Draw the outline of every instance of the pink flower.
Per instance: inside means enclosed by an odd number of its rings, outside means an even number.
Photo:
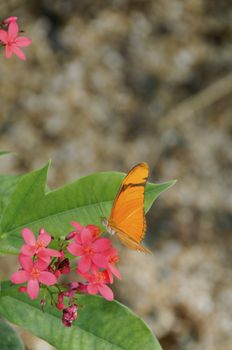
[[[108,257],[108,270],[110,281],[110,283],[113,283],[113,275],[117,277],[119,279],[121,279],[121,276],[119,271],[115,266],[115,262],[116,264],[119,260],[118,254],[116,249],[112,247],[109,252]]]
[[[88,271],[93,267],[102,268],[107,268],[108,265],[107,256],[106,256],[111,246],[110,239],[104,238],[96,239],[92,234],[90,230],[86,228],[83,228],[80,233],[75,236],[75,242],[70,243],[67,248],[68,251],[75,256],[80,256],[80,259],[78,263],[78,267],[81,272],[84,273]]]
[[[20,48],[21,47],[25,47],[29,46],[32,42],[28,37],[22,36],[18,36],[19,29],[18,26],[17,21],[11,19],[14,17],[11,17],[7,19],[9,23],[8,31],[3,30],[5,29],[0,29],[0,40],[3,44],[5,47],[5,55],[7,59],[11,57],[13,53],[14,54],[20,58],[22,60],[26,60],[26,57],[24,53]]]
[[[17,284],[27,282],[27,293],[31,299],[36,299],[39,293],[39,283],[41,283],[49,286],[56,283],[57,279],[51,272],[46,271],[48,264],[45,263],[38,260],[34,262],[30,257],[19,254],[19,261],[22,267],[22,269],[12,274],[11,279],[12,283]]]
[[[114,297],[112,290],[106,285],[106,284],[110,282],[109,273],[105,270],[106,271],[95,271],[91,274],[82,274],[82,275],[88,282],[86,289],[88,294],[96,294],[100,293],[104,298],[110,301],[112,301]]]
[[[26,256],[31,256],[35,255],[40,259],[44,261],[49,263],[50,262],[50,258],[51,256],[56,257],[60,257],[61,253],[56,250],[48,248],[46,248],[50,242],[51,240],[51,236],[47,233],[45,232],[43,228],[40,229],[39,234],[37,240],[36,240],[34,235],[32,231],[31,230],[27,228],[23,228],[22,231],[22,235],[26,244],[22,246],[20,253]]]
[[[11,17],[7,17],[3,22],[3,24],[9,25],[9,24],[13,22],[17,22],[18,18],[19,17],[13,16],[9,16]]]

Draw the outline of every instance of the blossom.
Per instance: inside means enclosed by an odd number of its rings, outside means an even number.
[[[88,294],[96,294],[100,293],[103,297],[109,301],[113,301],[114,296],[112,291],[106,284],[110,282],[110,280],[109,275],[107,270],[103,270],[105,271],[95,271],[94,270],[92,274],[81,274],[88,282],[86,289]]]
[[[25,47],[29,46],[32,42],[28,37],[18,35],[19,31],[18,25],[16,20],[11,20],[15,17],[9,17],[7,20],[9,24],[8,29],[8,31],[4,30],[5,29],[0,29],[0,42],[2,42],[5,47],[5,55],[7,59],[11,57],[13,53],[14,54],[20,58],[22,60],[26,60],[26,57],[24,53],[20,48],[21,47]]]
[[[106,238],[102,238],[96,239],[92,234],[90,230],[86,228],[83,228],[80,233],[75,236],[75,242],[70,243],[67,248],[68,251],[75,256],[80,256],[80,259],[78,263],[78,269],[83,273],[89,271],[92,267],[103,268],[107,268],[108,265],[107,256],[106,256],[111,246],[110,240]]]
[[[78,305],[76,304],[74,304],[67,307],[68,308],[63,309],[63,313],[62,320],[63,324],[67,327],[71,327],[73,322],[74,321],[76,320],[78,313],[77,315]]]
[[[11,283],[18,284],[27,282],[27,293],[31,299],[36,299],[39,293],[39,282],[48,286],[55,284],[57,280],[56,276],[50,272],[46,271],[48,264],[39,260],[33,261],[31,257],[20,254],[19,257],[19,261],[22,267],[22,269],[16,272],[11,275]]]
[[[22,235],[26,244],[23,245],[20,251],[20,253],[26,256],[31,256],[35,255],[40,259],[44,261],[49,263],[50,262],[50,258],[51,256],[55,257],[59,257],[62,255],[57,250],[46,248],[50,242],[51,240],[51,236],[47,233],[45,232],[43,228],[40,229],[39,234],[37,240],[36,240],[34,235],[32,231],[31,230],[27,228],[23,228],[22,231]]]

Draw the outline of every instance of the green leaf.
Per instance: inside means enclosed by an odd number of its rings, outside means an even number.
[[[11,195],[12,195],[15,190],[17,184],[21,177],[22,176],[16,175],[0,175],[0,218],[2,217],[5,207],[9,204]]]
[[[9,202],[11,194],[14,192],[15,188],[16,185],[20,177],[21,176],[15,175],[0,175],[0,220],[4,209]],[[0,151],[0,157],[11,155],[15,155],[14,154],[13,152],[4,151]]]
[[[102,298],[97,296],[83,295],[78,296],[80,306],[77,319],[73,324],[71,328],[64,327],[61,321],[61,312],[54,307],[46,306],[44,312],[40,311],[39,300],[32,301],[24,294],[18,292],[16,287],[11,285],[7,282],[3,282],[0,297],[0,313],[11,322],[23,327],[48,342],[59,350],[142,350],[161,350],[161,348],[151,331],[143,321],[126,307],[115,301],[109,302]]]
[[[20,230],[24,227],[30,227],[34,232],[38,231],[40,227],[43,227],[55,237],[64,237],[73,229],[70,225],[70,221],[78,221],[84,225],[89,223],[99,225],[101,225],[101,218],[103,215],[107,217],[109,216],[114,199],[125,174],[114,172],[96,173],[82,178],[57,190],[45,192],[48,168],[49,164],[44,167],[27,174],[21,177],[12,196],[9,204],[5,210],[1,222],[0,247],[0,252],[5,253],[17,254],[23,242]],[[145,198],[145,210],[148,211],[152,204],[159,194],[174,184],[175,181],[170,181],[162,184],[154,184],[148,183],[146,187]]]
[[[24,348],[23,344],[21,340],[14,329],[7,323],[2,319],[0,317],[0,340],[1,350],[24,350]]]

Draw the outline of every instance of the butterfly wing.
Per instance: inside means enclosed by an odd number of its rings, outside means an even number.
[[[149,171],[147,163],[141,163],[132,168],[123,181],[114,202],[109,220],[109,225],[116,231],[118,236],[123,243],[130,248],[143,251],[149,251],[144,247],[140,243],[144,237],[146,230],[146,223],[144,211],[144,193]]]

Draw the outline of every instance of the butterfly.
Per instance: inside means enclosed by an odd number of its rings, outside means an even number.
[[[146,222],[144,210],[144,197],[145,187],[148,177],[149,169],[147,163],[139,163],[131,169],[122,182],[114,201],[109,219],[103,218],[102,223],[110,234],[116,234],[123,244],[131,249],[140,251],[150,253],[150,250],[143,246],[141,243],[144,237],[146,230]]]

